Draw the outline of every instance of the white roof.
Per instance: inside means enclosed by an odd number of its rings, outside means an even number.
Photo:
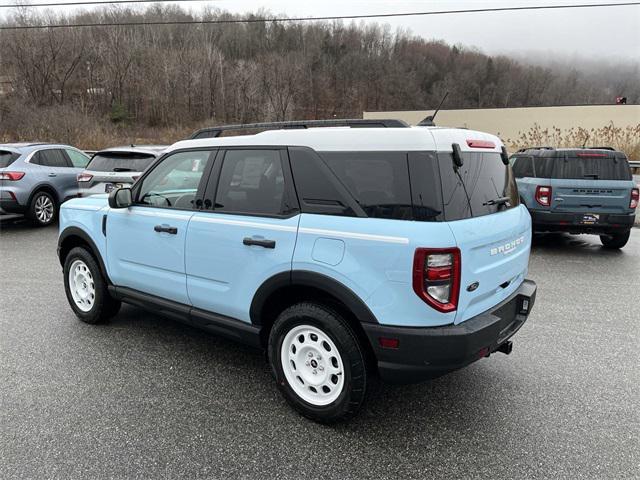
[[[179,141],[169,147],[167,152],[179,149],[205,147],[242,146],[298,146],[309,147],[317,151],[392,151],[396,150],[415,151],[452,151],[452,143],[458,143],[463,151],[491,151],[500,152],[503,144],[498,137],[486,133],[463,129],[438,127],[378,128],[320,127],[319,128],[270,130],[251,135],[232,136]],[[479,140],[491,142],[496,146],[492,148],[473,149],[467,144],[467,140]]]

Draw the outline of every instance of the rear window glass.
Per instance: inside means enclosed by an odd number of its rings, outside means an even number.
[[[392,219],[412,219],[412,207],[407,156],[407,152],[360,152],[319,152],[321,156],[369,217]]]
[[[450,221],[481,216],[499,212],[519,205],[519,198],[512,170],[509,166],[505,166],[499,153],[472,153],[463,153],[464,165],[456,172],[453,167],[452,153],[439,153],[438,157],[442,186],[443,203],[446,221]]]
[[[4,168],[7,167],[13,163],[16,159],[20,157],[20,154],[12,152],[6,151],[0,151],[0,168]]]
[[[573,152],[565,156],[559,157],[535,157],[535,168],[536,176],[540,178],[579,179],[612,180],[631,180],[631,175],[628,163],[626,159],[607,154],[602,154],[603,156],[595,156],[601,154],[591,153],[587,153],[583,156]]]
[[[115,171],[128,172],[142,172],[149,167],[156,157],[150,154],[122,152],[97,153],[89,163],[86,168],[87,170],[109,172]]]

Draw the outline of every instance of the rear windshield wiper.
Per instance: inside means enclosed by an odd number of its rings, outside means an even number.
[[[599,179],[599,175],[594,173],[595,174],[584,174],[583,177],[591,178],[595,179]]]
[[[483,203],[483,206],[485,206],[500,205],[509,203],[512,199],[509,197],[499,197],[495,199],[493,199]]]
[[[113,170],[115,172],[131,172],[135,171],[135,170],[131,168],[121,167],[114,167]]]

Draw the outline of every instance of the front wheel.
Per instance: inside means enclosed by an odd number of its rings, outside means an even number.
[[[64,266],[64,278],[65,292],[70,305],[77,317],[85,323],[96,324],[105,322],[119,311],[121,303],[110,296],[99,266],[91,253],[83,247],[76,247],[71,250],[65,259]]]
[[[311,303],[300,303],[290,307],[279,315],[270,333],[268,350],[270,363],[279,389],[291,406],[303,415],[317,422],[328,423],[344,420],[353,416],[359,411],[365,400],[368,380],[364,353],[356,336],[345,319],[337,312],[325,306]]]
[[[630,237],[630,230],[625,232],[608,235],[600,235],[601,242],[605,248],[616,249],[620,249],[626,245]]]

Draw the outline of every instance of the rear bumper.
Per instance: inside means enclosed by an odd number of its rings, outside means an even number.
[[[28,208],[24,205],[19,204],[16,200],[12,199],[8,199],[2,198],[0,201],[0,213],[24,214]]]
[[[534,231],[543,232],[595,233],[596,234],[621,232],[628,230],[633,227],[635,217],[635,213],[623,214],[608,214],[587,212],[571,213],[563,213],[531,210],[530,212]],[[595,223],[591,224],[587,224],[583,223],[584,215],[594,215],[599,217]]]
[[[457,325],[423,328],[386,326],[374,324],[362,324],[374,350],[378,364],[378,370],[382,380],[391,383],[414,383],[439,376],[461,368],[494,352],[521,328],[527,319],[535,301],[537,287],[533,281],[525,280],[511,296],[490,310]],[[394,338],[400,340],[398,349],[381,348],[379,337]],[[525,313],[524,306],[525,300],[529,303]]]

